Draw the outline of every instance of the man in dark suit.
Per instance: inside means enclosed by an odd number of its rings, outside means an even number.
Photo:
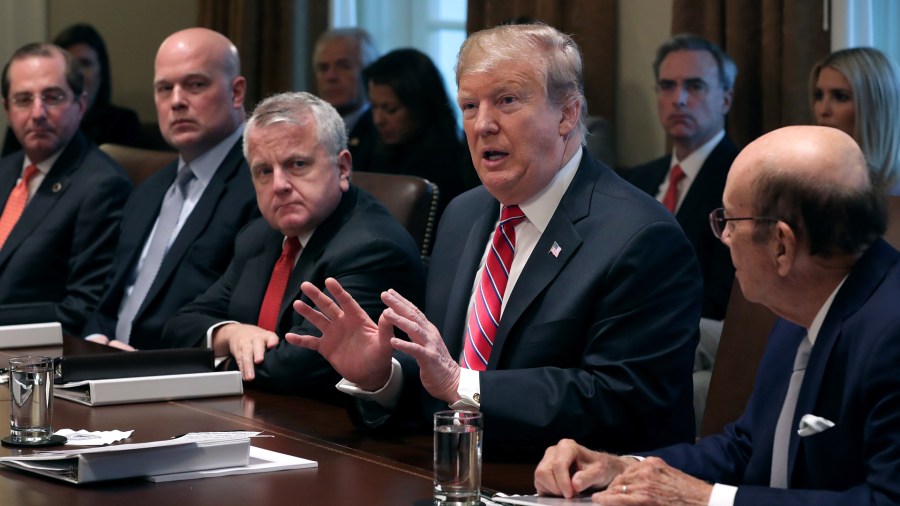
[[[290,342],[321,351],[349,383],[339,388],[371,399],[389,412],[411,406],[428,417],[438,408],[478,409],[485,413],[485,444],[502,452],[536,452],[543,441],[574,432],[606,448],[639,449],[658,441],[689,441],[693,434],[690,376],[699,316],[700,279],[693,251],[673,217],[647,197],[583,153],[584,103],[579,49],[569,37],[546,25],[508,25],[473,34],[461,48],[457,70],[460,105],[470,149],[483,185],[451,201],[440,225],[429,274],[425,314],[393,289],[382,296],[388,307],[375,327],[333,280],[326,283],[340,307],[306,284],[303,288],[322,314],[299,302],[294,307],[323,330],[323,337],[289,336]],[[422,405],[402,397],[402,385],[413,395],[422,386],[430,395]],[[385,422],[368,401],[362,414],[365,422]],[[392,338],[392,324],[408,334],[412,342]],[[404,353],[392,362],[392,347]],[[366,363],[353,360],[362,353]]]
[[[372,196],[350,185],[351,157],[346,148],[346,134],[339,114],[324,101],[308,93],[285,93],[268,98],[257,107],[247,126],[245,149],[262,218],[252,222],[237,236],[235,256],[224,275],[203,294],[177,314],[166,327],[162,340],[203,345],[209,341],[217,356],[230,356],[246,380],[266,389],[323,397],[337,397],[333,386],[339,377],[319,354],[289,345],[282,338],[288,332],[313,333],[315,327],[291,310],[291,301],[301,296],[300,285],[303,280],[321,286],[326,278],[338,278],[373,317],[384,309],[378,294],[398,283],[420,300],[424,284],[424,271],[413,239]]]
[[[76,63],[68,53],[51,44],[28,44],[15,52],[3,70],[2,83],[3,101],[9,124],[24,149],[0,160],[0,257],[0,305],[36,303],[51,303],[53,309],[45,316],[60,321],[66,333],[79,334],[86,319],[96,306],[108,275],[117,238],[121,210],[131,188],[125,172],[77,130],[87,104],[81,76]]]
[[[824,127],[788,127],[760,137],[741,153],[732,167],[723,197],[724,207],[711,220],[718,234],[730,249],[741,288],[747,299],[767,306],[781,317],[772,331],[751,398],[743,416],[718,435],[706,437],[694,445],[678,445],[652,452],[647,460],[589,451],[569,439],[550,449],[534,475],[538,492],[569,497],[588,488],[607,487],[593,499],[603,504],[818,505],[896,504],[900,495],[900,376],[900,312],[896,311],[900,288],[900,254],[879,238],[886,226],[885,198],[869,182],[865,159],[852,138],[836,129]]]
[[[358,28],[340,28],[327,31],[317,39],[313,55],[313,68],[316,79],[317,94],[336,109],[343,119],[348,133],[348,149],[352,156],[354,170],[368,170],[378,139],[378,133],[374,123],[371,108],[367,99],[366,88],[362,73],[364,69],[378,58],[378,51],[370,34],[365,30]]]
[[[248,168],[241,152],[246,82],[240,74],[240,62],[236,48],[227,38],[211,30],[193,28],[171,34],[160,46],[155,61],[154,93],[160,129],[167,142],[179,151],[179,159],[152,176],[135,190],[125,207],[113,275],[97,311],[89,321],[83,334],[89,339],[125,349],[149,349],[193,346],[193,342],[163,341],[162,328],[176,312],[208,288],[225,270],[232,257],[234,240],[239,230],[258,214]],[[172,221],[166,220],[167,212],[175,210]]]
[[[729,167],[739,151],[725,133],[725,118],[733,99],[733,87],[737,69],[731,58],[712,42],[695,35],[678,35],[664,43],[658,50],[653,66],[657,84],[657,100],[659,120],[672,144],[672,153],[627,171],[622,175],[630,182],[666,205],[675,216],[695,250],[703,276],[704,285],[702,317],[721,321],[724,317],[734,273],[726,248],[709,233],[708,218],[710,212],[719,207]]]

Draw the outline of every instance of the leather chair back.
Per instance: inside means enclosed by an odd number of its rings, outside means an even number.
[[[177,159],[178,155],[175,151],[161,151],[137,148],[108,143],[101,145],[100,149],[116,161],[127,173],[136,187],[147,178],[173,161]]]
[[[352,182],[374,196],[411,235],[418,245],[423,259],[427,259],[430,254],[435,227],[437,205],[439,194],[437,185],[425,179],[416,176],[361,172],[352,172]]]

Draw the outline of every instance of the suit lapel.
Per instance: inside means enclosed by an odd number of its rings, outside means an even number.
[[[860,259],[836,296],[819,332],[811,352],[799,394],[792,424],[792,433],[788,457],[788,477],[792,476],[800,439],[796,432],[800,419],[807,414],[815,414],[816,401],[819,396],[819,389],[824,380],[826,366],[841,332],[844,321],[857,311],[868,299],[881,282],[888,268],[884,261],[886,257],[882,252],[889,247],[880,239]],[[841,421],[833,420],[836,424]]]
[[[584,156],[576,174],[553,215],[547,227],[543,232],[508,298],[497,332],[487,369],[495,369],[499,360],[506,339],[527,308],[551,282],[571,259],[583,242],[581,235],[575,228],[575,224],[589,214],[591,199],[598,175],[589,156]],[[550,251],[555,242],[560,248],[558,255],[553,255]]]
[[[240,142],[236,142],[206,187],[200,199],[194,207],[169,249],[135,319],[137,319],[150,302],[159,294],[161,288],[173,274],[192,244],[207,226],[217,209],[217,203],[227,188],[227,182],[240,165],[242,158]]]
[[[465,324],[468,313],[468,308],[476,276],[480,275],[479,266],[486,247],[488,239],[500,215],[500,203],[492,197],[488,197],[473,223],[462,249],[459,264],[447,302],[444,327],[442,331],[450,353],[452,357],[459,357],[462,352]]]
[[[8,237],[0,253],[0,266],[17,248],[40,224],[71,184],[71,175],[80,166],[80,162],[87,149],[85,139],[79,132],[72,139],[48,172],[40,186],[27,204],[19,220]]]

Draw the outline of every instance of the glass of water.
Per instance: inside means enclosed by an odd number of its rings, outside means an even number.
[[[481,412],[458,411],[441,411],[434,414],[434,494],[435,504],[441,506],[479,505],[481,480],[482,454],[483,416]]]
[[[52,434],[51,420],[53,391],[53,359],[42,356],[22,356],[10,358],[9,387],[11,401],[10,418],[10,426],[11,430],[10,441],[15,444],[36,444],[49,440]]]

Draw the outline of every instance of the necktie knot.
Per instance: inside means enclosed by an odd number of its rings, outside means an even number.
[[[284,242],[283,247],[282,256],[288,257],[293,259],[301,248],[301,243],[297,237],[288,237]]]
[[[671,170],[669,177],[670,186],[673,184],[677,186],[686,175],[680,165],[675,165]]]
[[[26,168],[23,174],[22,179],[22,184],[27,186],[33,178],[40,170],[33,164],[29,164]]]
[[[187,196],[188,188],[191,182],[195,177],[193,172],[190,166],[186,164],[179,171],[176,178],[176,187],[180,192],[183,198]]]

